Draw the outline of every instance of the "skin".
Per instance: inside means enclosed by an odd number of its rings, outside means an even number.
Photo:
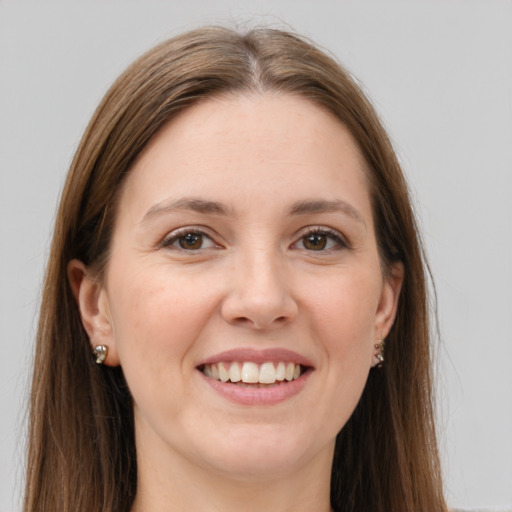
[[[79,261],[69,263],[69,275],[92,346],[105,343],[110,350],[105,364],[122,366],[134,400],[139,483],[133,511],[237,510],[330,511],[329,496],[330,473],[336,435],[351,415],[359,399],[372,366],[376,363],[374,343],[385,336],[393,323],[403,274],[399,264],[384,279],[377,249],[367,179],[358,149],[347,129],[339,121],[307,100],[287,95],[265,94],[211,99],[189,109],[161,129],[144,150],[126,180],[120,198],[109,263],[102,282]],[[284,348],[303,355],[313,366],[301,392],[275,405],[242,405],[229,401],[210,387],[197,367],[210,356],[236,348]],[[220,203],[226,212],[173,208],[168,205],[187,197]],[[342,210],[290,212],[295,204],[314,200],[343,203]],[[182,249],[183,235],[199,229],[205,234],[197,249]],[[308,229],[316,232],[318,245],[308,244]]]

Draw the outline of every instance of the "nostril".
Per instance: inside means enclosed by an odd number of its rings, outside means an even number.
[[[239,324],[253,324],[254,322],[250,319],[246,317],[240,316],[242,317],[237,317],[233,319],[233,322]]]
[[[273,319],[271,318],[264,318],[260,316],[253,318],[245,317],[243,316],[234,318],[231,323],[241,326],[245,326],[257,329],[265,329],[288,323],[289,318],[283,315]]]

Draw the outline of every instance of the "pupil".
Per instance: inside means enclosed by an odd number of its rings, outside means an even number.
[[[180,238],[179,241],[180,247],[187,249],[197,249],[201,247],[202,241],[201,235],[196,234],[192,233],[188,233]]]
[[[307,236],[305,240],[305,244],[306,248],[314,250],[320,250],[325,248],[327,240],[326,241],[326,236],[321,234],[312,234]]]

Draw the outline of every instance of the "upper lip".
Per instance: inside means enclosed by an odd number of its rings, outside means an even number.
[[[267,362],[291,362],[312,368],[313,364],[309,359],[293,351],[282,348],[278,348],[259,350],[248,348],[239,348],[225,351],[216,354],[202,361],[198,366],[209,364],[215,364],[221,362],[253,362],[257,364],[261,364]]]

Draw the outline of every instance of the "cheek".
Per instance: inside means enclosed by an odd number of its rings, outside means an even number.
[[[110,282],[113,293],[111,299],[111,311],[115,329],[116,343],[122,363],[128,364],[130,360],[143,357],[144,361],[154,361],[154,365],[175,365],[183,360],[211,313],[213,306],[212,294],[198,289],[197,284],[166,273],[150,271],[140,272],[128,280],[114,273]]]
[[[183,403],[194,399],[189,389],[183,385],[192,375],[196,369],[191,362],[204,326],[212,312],[212,294],[202,293],[188,281],[175,275],[171,278],[170,273],[149,269],[132,275],[130,280],[119,272],[112,272],[109,282],[112,291],[111,312],[115,328],[115,342],[121,366],[132,395],[136,412],[150,422],[155,420],[155,411],[159,411],[157,417],[177,417],[182,414],[181,407]],[[168,389],[172,389],[173,400],[163,399]]]
[[[309,296],[307,309],[310,310],[312,323],[309,327],[318,343],[322,344],[330,363],[339,367],[351,374],[353,369],[368,365],[373,350],[376,314],[380,296],[380,275],[373,272],[348,273],[348,272],[329,280],[324,286],[315,286],[316,293]]]
[[[317,279],[316,294],[310,294],[309,310],[311,314],[308,327],[312,336],[323,355],[321,359],[322,374],[326,380],[323,386],[326,412],[328,416],[328,409],[339,411],[339,416],[331,414],[333,431],[337,431],[348,419],[358,402],[367,380],[371,366],[374,343],[376,314],[380,296],[380,273],[376,270],[353,272],[341,268],[337,275],[325,282]]]
[[[338,282],[339,286],[329,288],[329,292],[315,295],[311,308],[316,312],[312,316],[314,323],[309,326],[317,344],[321,347],[323,354],[321,369],[325,380],[322,387],[324,391],[322,395],[324,415],[329,420],[326,425],[334,437],[351,416],[359,401],[367,380],[371,365],[374,341],[375,314],[378,303],[378,280],[372,275],[362,275],[355,278],[340,278]]]

